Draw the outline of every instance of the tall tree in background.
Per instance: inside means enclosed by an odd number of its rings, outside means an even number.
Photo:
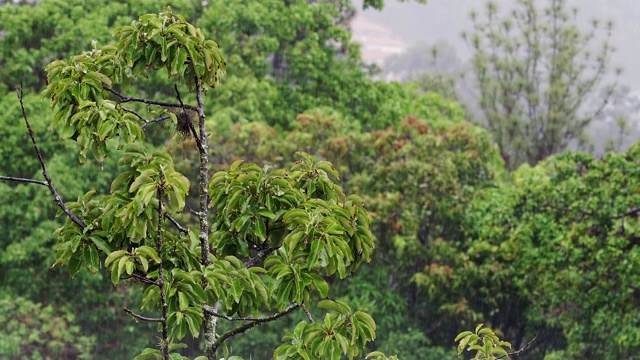
[[[583,32],[576,24],[578,9],[568,9],[566,0],[549,0],[545,8],[539,9],[533,0],[517,0],[517,6],[508,14],[502,17],[495,2],[488,2],[483,14],[472,13],[473,32],[463,34],[463,38],[470,43],[474,51],[473,64],[480,93],[479,102],[487,126],[493,134],[508,167],[512,169],[525,162],[534,163],[566,148],[572,142],[584,143],[583,129],[598,115],[615,86],[608,86],[603,88],[602,84],[609,72],[610,55],[615,49],[609,44],[612,28],[612,22],[603,24],[597,20],[591,21],[591,28]],[[593,46],[601,40],[600,46]]]

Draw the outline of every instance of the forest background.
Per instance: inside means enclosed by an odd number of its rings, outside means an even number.
[[[355,11],[349,2],[266,1],[229,0],[208,2],[174,1],[170,6],[217,41],[228,63],[228,73],[221,86],[207,93],[212,166],[221,171],[238,159],[282,169],[295,160],[294,153],[301,150],[332,162],[341,175],[339,183],[347,192],[361,195],[371,216],[376,245],[372,263],[343,281],[331,281],[332,295],[370,313],[378,323],[377,340],[368,346],[405,359],[455,359],[455,335],[480,323],[488,324],[518,349],[536,338],[521,356],[526,359],[634,359],[640,351],[640,250],[639,243],[640,183],[639,150],[635,145],[623,153],[610,151],[596,158],[587,152],[565,152],[570,143],[587,144],[582,131],[598,114],[557,107],[560,116],[544,118],[561,135],[551,151],[530,151],[535,144],[501,140],[500,133],[518,133],[547,140],[548,133],[531,131],[526,122],[489,112],[518,102],[508,96],[462,105],[450,74],[431,73],[400,83],[373,80],[377,70],[362,63],[357,45],[350,43],[349,22]],[[56,239],[52,234],[62,223],[49,194],[40,187],[0,181],[0,275],[0,355],[19,358],[130,358],[155,342],[155,326],[138,324],[121,309],[141,297],[122,283],[114,293],[106,272],[80,272],[70,281],[66,268],[54,267]],[[166,1],[64,1],[48,0],[35,5],[0,5],[0,138],[0,175],[39,179],[40,170],[25,130],[14,86],[23,84],[25,105],[49,169],[65,199],[75,199],[94,188],[108,192],[118,155],[96,161],[90,155],[80,167],[75,144],[51,129],[52,112],[40,93],[46,86],[45,65],[92,48],[92,40],[101,45],[112,42],[111,31],[142,14],[163,11]],[[169,122],[145,125],[145,133],[155,146],[175,154],[177,170],[190,174],[198,164],[186,154],[196,145],[192,139],[181,137]],[[247,358],[263,358],[281,343],[283,323],[269,324],[231,341],[232,353]],[[151,76],[131,86],[139,93],[173,100],[174,88],[159,76]],[[490,73],[489,81],[478,87],[498,92],[505,82],[490,82],[505,74],[518,74],[517,61],[492,70],[475,61],[474,73]],[[615,89],[605,85],[587,89],[603,100],[615,95]],[[605,52],[586,63],[608,65],[608,48],[596,48]],[[583,88],[572,83],[586,78],[569,78],[560,83],[580,94]],[[477,41],[495,39],[479,25],[470,36],[488,34]],[[288,328],[301,319],[294,317],[282,320]],[[470,116],[473,105],[483,110]],[[198,201],[187,197],[187,205]]]

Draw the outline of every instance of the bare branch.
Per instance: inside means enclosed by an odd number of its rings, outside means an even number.
[[[103,85],[103,89],[107,90],[118,97],[120,103],[135,102],[143,103],[149,105],[154,105],[173,108],[184,108],[192,110],[197,111],[197,107],[191,105],[185,104],[180,104],[169,102],[154,100],[143,98],[128,96],[121,93],[110,87]]]
[[[191,213],[197,216],[200,216],[200,212],[197,211],[187,204],[185,204],[185,208]]]
[[[17,94],[21,108],[22,115],[30,138],[34,149],[37,155],[38,160],[41,166],[43,176],[44,176],[46,185],[49,189],[53,197],[54,201],[71,220],[84,230],[86,224],[70,211],[59,195],[52,183],[51,179],[47,172],[43,157],[37,145],[34,133],[29,122],[24,105],[22,84],[17,90]]]
[[[121,280],[131,280],[131,279],[140,281],[140,282],[151,285],[155,285],[158,286],[158,283],[150,279],[135,273],[130,274],[132,275],[126,277],[122,277]]]
[[[303,303],[301,306],[307,317],[310,322],[313,323],[315,322],[312,316],[308,310],[305,304]]]
[[[247,268],[254,266],[257,262],[265,258],[274,251],[277,249],[269,246],[268,248],[260,250],[254,257],[250,258],[245,262],[244,267]]]
[[[531,340],[524,345],[521,349],[514,352],[508,353],[507,355],[503,355],[499,357],[496,358],[496,360],[501,359],[506,357],[517,356],[521,355],[521,353],[525,351],[537,338],[537,333]]]
[[[140,120],[144,122],[144,123],[141,128],[146,128],[146,126],[152,123],[161,122],[168,120],[171,117],[168,115],[164,115],[157,118],[152,119],[148,119],[143,116],[143,115],[136,111],[135,110],[124,107],[119,107],[124,111],[130,113],[134,115]]]
[[[48,183],[43,181],[32,179],[20,178],[5,176],[0,176],[0,180],[27,183],[32,183],[45,186],[48,186]]]
[[[260,318],[255,319],[234,329],[228,331],[219,336],[214,342],[211,350],[215,353],[220,346],[228,339],[234,336],[241,334],[250,329],[256,326],[269,322],[273,321],[290,313],[300,306],[297,304],[292,304],[284,310],[273,315],[268,317]],[[206,311],[208,307],[204,306],[205,311],[211,315],[215,316],[215,315]]]
[[[188,229],[184,227],[180,224],[170,215],[166,213],[164,215],[165,219],[166,218],[181,232],[185,234],[189,233],[188,232]]]
[[[127,313],[132,316],[136,319],[141,321],[152,322],[162,322],[165,320],[162,318],[155,318],[147,317],[137,314],[133,312],[127,308],[122,309]]]
[[[625,213],[620,214],[617,216],[615,217],[618,219],[637,214],[639,211],[640,213],[640,207],[636,207],[631,209]]]
[[[268,317],[255,318],[253,317],[232,317],[222,314],[218,313],[213,307],[205,305],[203,308],[205,312],[216,317],[224,319],[230,321],[247,321],[260,322],[271,321],[269,320],[265,320],[271,318],[281,313],[278,313]],[[290,308],[294,309],[300,306],[297,304],[293,304],[282,312],[287,312]],[[277,316],[276,319],[279,317],[281,316]]]

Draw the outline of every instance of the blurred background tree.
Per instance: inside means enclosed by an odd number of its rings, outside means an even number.
[[[482,122],[490,131],[500,148],[508,169],[514,169],[524,163],[534,164],[547,157],[565,150],[572,142],[581,144],[587,141],[584,130],[600,113],[615,89],[615,85],[604,85],[610,70],[610,57],[614,49],[609,42],[613,27],[612,23],[593,20],[591,29],[581,30],[577,24],[578,9],[568,7],[566,0],[547,0],[541,8],[540,2],[529,0],[518,0],[515,7],[505,14],[500,12],[497,4],[492,1],[487,3],[482,13],[472,12],[473,30],[463,34],[464,39],[472,46],[474,53],[472,62],[479,91],[479,106],[483,114]]]

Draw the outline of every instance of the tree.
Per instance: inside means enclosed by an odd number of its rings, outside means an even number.
[[[3,340],[0,344],[0,355],[5,358],[14,359],[90,359],[89,349],[93,347],[96,338],[81,335],[80,328],[73,323],[75,315],[68,309],[64,309],[63,316],[58,316],[51,305],[43,307],[24,298],[17,297],[12,299],[0,299],[0,325],[3,329],[7,329],[7,333],[3,335]]]
[[[168,9],[158,15],[148,14],[114,32],[118,44],[102,46],[64,60],[54,61],[45,68],[48,85],[43,94],[51,99],[54,126],[62,137],[76,142],[81,163],[94,158],[99,164],[118,156],[118,172],[105,195],[94,188],[75,202],[65,202],[54,185],[26,112],[22,92],[18,93],[22,115],[45,180],[3,176],[1,180],[45,186],[67,221],[55,233],[58,241],[55,265],[64,265],[73,278],[84,269],[95,274],[108,267],[114,286],[124,281],[142,292],[142,310],[158,312],[154,315],[140,314],[125,307],[125,311],[137,320],[159,324],[160,338],[157,349],[146,349],[137,358],[184,359],[176,350],[187,346],[178,342],[189,334],[194,338],[203,333],[205,357],[213,359],[228,339],[259,325],[273,321],[301,308],[308,317],[283,337],[286,342],[275,350],[274,358],[353,358],[364,352],[365,344],[375,338],[376,324],[368,313],[353,310],[345,302],[328,300],[329,286],[326,280],[336,276],[343,279],[372,257],[373,238],[369,228],[369,217],[357,195],[346,196],[335,182],[339,173],[326,161],[315,162],[308,154],[299,153],[300,160],[286,170],[234,162],[228,170],[210,175],[204,92],[217,87],[227,65],[214,41],[206,39],[202,31]],[[172,122],[180,136],[193,138],[198,161],[196,186],[178,170],[170,153],[144,145],[146,126],[164,121]],[[175,85],[175,102],[126,95],[127,84],[163,69]],[[220,335],[218,320],[243,323]],[[309,309],[328,309],[323,322],[314,322]],[[196,193],[197,206],[187,206],[187,193]],[[258,314],[276,307],[277,312],[265,317]]]
[[[489,1],[482,16],[472,12],[474,27],[471,33],[462,34],[474,49],[473,64],[479,91],[479,105],[484,116],[484,121],[498,143],[508,168],[513,169],[523,163],[534,164],[550,155],[565,150],[570,143],[585,142],[583,134],[585,128],[599,113],[614,89],[608,85],[601,94],[602,84],[609,72],[610,55],[614,50],[609,42],[613,26],[610,22],[603,25],[595,19],[589,31],[582,31],[577,23],[577,9],[567,9],[566,0],[548,0],[546,8],[538,9],[534,0],[519,0],[515,8],[505,16],[501,16],[495,2]],[[602,41],[597,49],[593,44]]]
[[[160,1],[147,1],[143,3],[129,0],[117,1],[92,0],[88,1],[76,0],[65,1],[55,0],[46,0],[42,1],[26,1],[19,5],[5,5],[0,7],[0,64],[4,70],[0,76],[0,83],[8,89],[12,89],[21,82],[25,88],[40,92],[45,85],[45,66],[54,59],[66,58],[86,50],[93,39],[101,44],[111,42],[111,29],[128,24],[131,18],[151,8],[161,10],[167,3]],[[193,18],[195,13],[201,11],[202,3],[197,1],[173,1],[173,7],[189,19]]]
[[[496,294],[508,294],[510,304],[501,305],[490,319],[493,324],[500,318],[508,319],[501,327],[506,337],[519,344],[518,328],[527,336],[540,335],[531,347],[532,354],[556,359],[581,359],[588,358],[617,359],[633,357],[640,347],[638,332],[640,314],[636,305],[640,298],[637,287],[640,278],[635,268],[639,258],[640,245],[637,228],[640,200],[634,191],[638,186],[638,144],[624,154],[609,154],[599,160],[588,154],[568,153],[547,159],[535,167],[523,166],[514,173],[512,183],[495,189],[487,188],[477,194],[477,200],[468,209],[468,242],[457,250],[474,255],[467,265],[454,267],[453,277],[468,280],[478,278],[479,268],[488,270],[481,280],[489,292]],[[516,318],[507,305],[525,316],[509,326]]]

